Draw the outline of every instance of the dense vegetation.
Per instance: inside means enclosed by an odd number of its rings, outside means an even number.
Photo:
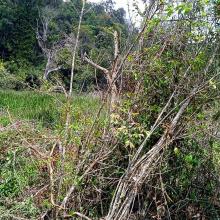
[[[38,0],[28,1],[10,1],[2,0],[0,10],[0,46],[2,62],[1,63],[2,68],[5,67],[9,73],[14,75],[19,78],[18,82],[13,81],[11,87],[22,90],[21,79],[23,82],[30,81],[31,76],[36,78],[34,81],[42,77],[45,67],[50,71],[59,66],[60,73],[67,86],[69,80],[71,61],[71,54],[75,39],[74,34],[78,25],[78,18],[81,7],[81,0],[76,0],[72,2],[54,1],[44,1]],[[81,55],[86,52],[92,57],[101,60],[103,65],[108,65],[111,55],[113,42],[111,36],[111,31],[116,28],[121,34],[123,39],[127,34],[127,25],[124,18],[125,12],[123,9],[114,10],[111,1],[99,5],[90,3],[86,5],[86,13],[82,24],[80,38],[81,43],[78,54],[78,64],[75,70],[75,84],[74,88],[80,90],[80,89],[87,90],[92,86],[95,86],[95,77],[91,68],[85,65],[81,61]],[[103,84],[103,77],[98,73],[97,80]]]
[[[139,25],[133,23],[126,15],[124,9],[115,9],[113,0],[107,0],[100,4],[90,3],[84,0],[63,1],[59,0],[0,0],[0,49],[1,53],[0,70],[0,219],[104,219],[108,220],[149,219],[220,219],[220,141],[219,122],[220,116],[219,105],[220,55],[219,34],[220,2],[204,0],[186,1],[143,1],[144,8],[140,8],[134,1],[134,11],[142,20]]]

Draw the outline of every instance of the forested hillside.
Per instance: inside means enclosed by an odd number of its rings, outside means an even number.
[[[138,220],[155,219],[159,220],[184,219],[210,220],[220,218],[220,83],[220,46],[219,42],[220,8],[220,0],[195,0],[177,1],[163,0],[142,0],[141,4],[134,0],[129,0],[126,7],[117,9],[114,1],[106,0],[99,3],[92,3],[86,0],[0,0],[0,198],[0,219],[5,220],[15,219],[22,220],[33,219],[50,220],[66,219],[107,220]]]
[[[83,2],[76,0],[74,2],[52,1],[33,0],[17,1],[8,1],[2,0],[0,6],[0,35],[1,65],[12,75],[20,79],[17,83],[13,81],[13,85],[9,86],[18,89],[23,89],[24,85],[22,86],[20,81],[25,82],[34,77],[37,87],[39,83],[37,79],[41,79],[45,74],[46,77],[53,77],[58,71],[68,87],[71,64],[71,55],[75,41],[75,33],[77,29],[80,10]],[[77,60],[78,64],[75,70],[75,89],[91,90],[96,84],[95,77],[92,69],[82,63],[81,56],[86,53],[93,58],[100,60],[102,65],[109,65],[113,51],[113,40],[111,36],[113,30],[119,30],[122,41],[128,34],[128,25],[125,21],[125,9],[114,10],[112,0],[101,4],[89,3],[86,4],[85,13],[81,27],[80,40],[81,44],[77,53]],[[101,86],[103,86],[103,79],[102,74],[98,73],[97,79]],[[2,80],[1,84],[5,84]]]

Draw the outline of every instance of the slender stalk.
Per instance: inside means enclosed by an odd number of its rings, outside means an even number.
[[[73,54],[72,61],[71,74],[70,87],[69,91],[69,95],[71,98],[73,87],[73,79],[74,75],[75,63],[77,51],[79,40],[81,25],[84,12],[86,0],[82,0],[83,3],[80,15],[78,27],[77,31],[77,35],[74,49]]]
[[[80,15],[78,27],[77,32],[76,40],[73,52],[72,62],[71,73],[70,87],[68,96],[67,97],[67,111],[65,127],[65,140],[67,140],[68,139],[69,127],[71,115],[71,99],[73,88],[73,81],[74,75],[75,63],[77,51],[78,46],[79,42],[80,31],[81,27],[82,20],[84,12],[86,0],[82,0],[83,3]]]
[[[57,198],[59,198],[63,182],[64,167],[65,161],[66,150],[66,146],[68,142],[69,134],[69,127],[71,119],[71,100],[73,88],[73,81],[74,75],[75,63],[77,52],[79,41],[80,32],[82,21],[83,16],[86,2],[86,0],[82,0],[82,7],[79,19],[78,29],[77,30],[76,40],[73,52],[72,60],[71,73],[70,87],[69,92],[67,95],[66,110],[66,117],[64,133],[64,142],[65,142],[61,148],[63,148],[60,150],[61,158],[61,177],[59,182],[58,189]]]

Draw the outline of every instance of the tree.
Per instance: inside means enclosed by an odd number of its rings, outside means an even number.
[[[34,30],[36,26],[36,19],[38,15],[37,6],[38,8],[39,1],[19,1],[1,0],[1,4],[0,9],[2,13],[0,18],[1,28],[0,32],[1,46],[2,56],[7,58],[12,57],[15,59],[22,59],[32,63],[38,63],[36,58],[38,54],[37,47],[37,42],[35,36]]]
[[[54,9],[46,7],[41,13],[40,11],[40,19],[41,25],[38,25],[36,34],[37,41],[38,39],[38,44],[42,51],[47,61],[46,60],[46,65],[44,73],[44,79],[48,79],[50,73],[61,69],[61,66],[58,66],[57,63],[58,58],[57,58],[59,51],[63,48],[64,44],[64,42],[59,39],[58,40],[54,42],[54,41],[50,39],[52,34],[51,33],[50,26],[54,19],[56,15]],[[40,29],[41,26],[41,31]]]

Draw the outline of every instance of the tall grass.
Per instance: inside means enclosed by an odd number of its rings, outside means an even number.
[[[60,94],[55,94],[49,95],[38,92],[28,91],[23,91],[19,92],[10,90],[2,91],[0,89],[0,123],[4,123],[6,119],[4,118],[10,116],[16,120],[34,120],[40,122],[44,125],[49,126],[53,126],[59,124],[62,114],[62,110],[65,104],[65,99],[64,95]],[[100,103],[98,99],[87,95],[83,96],[73,96],[73,102],[72,100],[73,110],[73,114],[76,118],[83,117],[90,117],[95,114],[95,113],[99,107]]]

